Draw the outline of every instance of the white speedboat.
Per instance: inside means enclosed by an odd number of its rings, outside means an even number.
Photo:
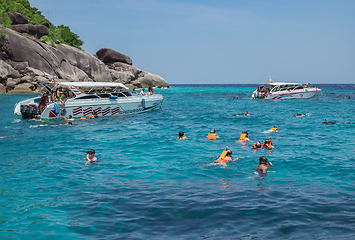
[[[92,115],[101,116],[108,116],[125,115],[145,112],[155,108],[163,101],[163,96],[159,94],[132,96],[127,87],[120,83],[104,82],[49,82],[47,83],[42,83],[43,88],[51,100],[44,104],[40,104],[41,100],[41,96],[28,99],[20,102],[15,105],[14,114],[20,115],[24,118],[31,118],[35,115],[43,119],[53,119],[66,117],[67,119],[70,114],[73,118],[84,117],[88,117]],[[63,99],[50,97],[55,95],[57,90],[62,93]]]
[[[314,87],[309,87],[309,84],[305,84],[304,86],[300,83],[273,82],[269,82],[259,86],[252,94],[252,99],[271,99],[275,100],[286,99],[295,99],[310,98],[314,96],[316,92],[321,91],[321,89]]]

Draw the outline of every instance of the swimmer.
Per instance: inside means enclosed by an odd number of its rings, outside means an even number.
[[[250,141],[248,134],[249,133],[245,131],[245,133],[243,130],[241,136],[240,134],[240,139],[238,140],[243,141]]]
[[[297,113],[296,117],[302,117],[306,115],[303,114]]]
[[[210,131],[210,134],[209,132],[207,138],[210,140],[215,140],[216,138],[220,138],[219,137],[215,132],[215,128],[212,128],[214,129]]]
[[[323,121],[324,124],[329,125],[336,124],[336,122],[335,121],[331,121],[327,122],[326,119]]]
[[[265,173],[269,172],[267,171],[270,166],[272,166],[272,163],[270,162],[268,162],[267,158],[265,156],[261,156],[259,159],[259,164],[258,166],[254,168],[254,173]]]
[[[270,148],[268,149],[274,148],[272,143],[271,136],[270,139],[266,139],[263,143],[263,148]]]
[[[228,150],[228,146],[226,146],[226,150],[222,152],[221,156],[216,160],[215,159],[214,164],[218,164],[221,165],[226,166],[226,162],[234,160],[231,158],[232,152],[229,148]]]
[[[262,145],[259,141],[258,139],[257,142],[253,144],[253,149],[258,149],[262,148]]]
[[[94,111],[90,117],[88,118],[90,119],[94,118],[98,118],[98,114]]]
[[[241,117],[244,116],[244,114],[243,116],[240,112],[237,116],[237,114],[233,114],[233,116]]]
[[[178,135],[177,139],[184,140],[188,139],[183,131],[180,131]]]
[[[269,130],[267,131],[272,132],[277,132],[277,126],[276,125]]]
[[[69,121],[73,121],[74,119],[73,120],[72,115],[69,115],[68,118]]]
[[[248,114],[248,110],[247,112],[246,110],[244,115],[247,116],[251,116]]]
[[[85,165],[90,164],[88,163],[92,163],[98,160],[97,159],[94,155],[95,155],[95,150],[91,149],[87,152],[87,153],[86,157],[87,161]]]
[[[238,97],[233,97],[233,99],[238,99]]]

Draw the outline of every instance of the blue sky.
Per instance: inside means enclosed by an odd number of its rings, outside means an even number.
[[[182,1],[160,0],[103,0],[99,1],[85,0],[30,0],[31,6],[38,8],[53,24],[69,26],[84,41],[83,50],[93,54],[101,48],[111,48],[132,58],[134,66],[146,71],[160,75],[170,84],[238,84],[259,83],[267,81],[270,75],[275,81],[322,83],[355,83],[355,0],[299,0],[295,1],[283,0],[228,0],[224,1],[198,0]]]

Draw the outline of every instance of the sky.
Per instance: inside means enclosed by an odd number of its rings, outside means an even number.
[[[56,26],[61,25],[69,26],[72,32],[76,33],[84,43],[82,49],[94,55],[100,48],[110,48],[128,56],[133,60],[133,65],[145,71],[160,75],[170,84],[249,84],[266,82],[269,78],[284,82],[319,83],[355,83],[355,0],[234,0],[99,0],[30,0],[31,6],[40,10],[44,16]]]

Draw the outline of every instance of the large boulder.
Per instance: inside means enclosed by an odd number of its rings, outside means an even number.
[[[102,48],[96,52],[96,55],[102,62],[107,63],[121,62],[124,63],[131,65],[133,64],[131,58],[114,50],[107,48]]]
[[[6,88],[1,82],[0,85],[0,93],[6,93]]]
[[[22,15],[18,13],[8,13],[8,15],[11,21],[12,21],[12,25],[23,24],[27,24],[28,22],[27,18]]]
[[[2,51],[0,54],[0,69],[0,83],[6,88],[6,92],[29,92],[40,89],[40,83],[50,81],[53,73],[57,77],[57,81],[72,81],[121,82],[132,88],[141,86],[146,87],[150,84],[154,87],[169,87],[165,80],[157,75],[146,72],[133,66],[130,58],[111,49],[102,49],[98,51],[96,56],[86,52],[59,42],[53,45],[50,43],[34,38],[28,38],[13,30],[6,28],[0,27],[6,34],[0,33],[0,47]],[[16,28],[27,26],[28,31],[32,34],[36,31],[32,24],[22,24],[15,27]],[[100,56],[107,64],[107,65],[97,57]]]
[[[39,38],[41,38],[41,37],[49,34],[48,28],[46,26],[42,25],[23,24],[22,24],[17,24],[19,25],[13,25],[12,28],[13,29],[18,32],[21,33],[27,33],[35,36]]]
[[[2,43],[2,47],[7,56],[14,62],[27,62],[29,67],[43,71],[49,74],[52,74],[52,60],[53,64],[54,72],[58,77],[68,81],[81,81],[89,79],[96,81],[111,81],[109,70],[104,63],[92,55],[86,52],[64,44],[59,44],[52,48],[48,43],[29,39],[13,31],[6,29],[11,34],[2,34],[0,41]]]
[[[8,64],[2,60],[0,60],[0,80],[4,80],[8,78],[19,78],[20,76],[20,74]]]

